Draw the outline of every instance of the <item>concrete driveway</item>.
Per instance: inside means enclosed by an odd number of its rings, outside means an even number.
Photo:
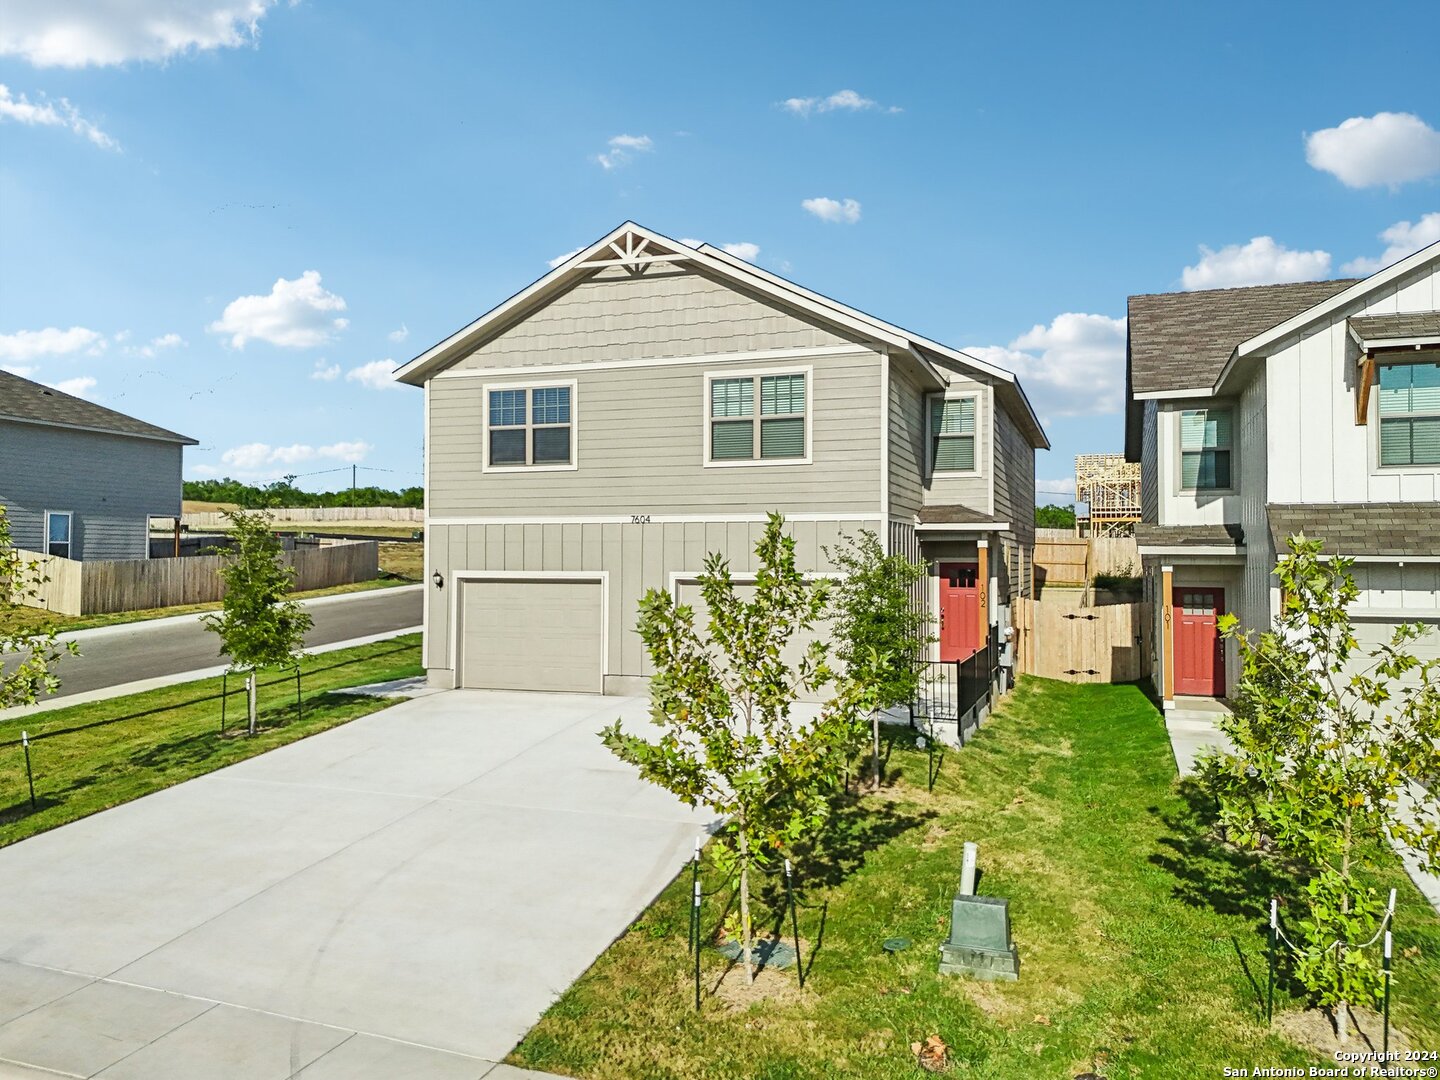
[[[600,745],[595,731],[621,714],[637,730],[649,727],[644,699],[454,691],[413,700],[234,766],[0,850],[0,1061],[77,1076],[341,1080],[525,1076],[496,1063],[681,867],[706,819],[640,780]]]

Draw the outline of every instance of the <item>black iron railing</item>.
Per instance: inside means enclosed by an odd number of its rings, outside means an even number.
[[[962,659],[944,661],[914,660],[918,673],[917,687],[910,708],[912,726],[922,726],[929,731],[939,724],[955,724],[961,739],[978,724],[981,712],[991,703],[998,685],[998,661],[997,628],[992,626],[987,645]]]

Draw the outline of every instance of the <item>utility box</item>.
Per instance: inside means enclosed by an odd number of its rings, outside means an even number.
[[[952,899],[952,923],[950,937],[940,948],[939,972],[947,974],[968,974],[981,979],[1012,981],[1018,980],[1019,965],[1018,952],[1011,939],[1007,899],[973,895],[976,855],[974,845],[967,843],[961,888]]]

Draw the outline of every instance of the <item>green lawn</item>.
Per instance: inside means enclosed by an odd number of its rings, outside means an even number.
[[[947,751],[933,795],[925,790],[927,760],[906,730],[894,733],[889,758],[893,786],[846,808],[826,846],[805,867],[801,929],[809,975],[802,991],[790,972],[772,973],[757,1000],[712,949],[705,952],[703,1010],[693,1012],[686,945],[689,874],[684,872],[543,1018],[508,1060],[517,1065],[592,1078],[911,1078],[921,1075],[909,1045],[937,1034],[952,1048],[952,1074],[980,1078],[1074,1077],[1089,1070],[1109,1078],[1220,1076],[1225,1066],[1304,1065],[1318,1059],[1267,1031],[1259,1017],[1266,972],[1263,930],[1268,895],[1294,888],[1275,868],[1209,841],[1192,793],[1179,789],[1162,719],[1142,692],[1132,686],[1079,686],[1028,678],[963,751]],[[987,983],[936,974],[965,840],[980,843],[981,893],[1008,897],[1022,967],[1019,983]],[[1399,965],[1393,1019],[1421,1047],[1440,1047],[1440,922],[1387,853],[1375,875],[1377,886],[1400,885],[1396,950],[1419,949]],[[720,891],[703,911],[707,936],[720,924],[730,894]],[[892,958],[879,947],[888,936],[908,936],[914,946]],[[1298,1007],[1282,987],[1276,1010]],[[706,889],[720,889],[722,875],[708,871]],[[778,923],[774,896],[767,917]]]
[[[244,735],[244,694],[234,693],[228,700],[228,733],[220,735],[219,677],[0,722],[0,847],[335,726],[394,703],[388,700],[329,693],[336,689],[422,674],[419,634],[407,636],[307,658],[302,665],[303,719],[296,719],[294,679],[277,672],[264,675],[259,697],[260,729],[254,738]],[[38,810],[31,810],[22,749],[18,744],[22,729],[32,736],[78,728],[71,733],[32,741],[31,750]],[[228,682],[232,692],[244,682],[236,677]]]

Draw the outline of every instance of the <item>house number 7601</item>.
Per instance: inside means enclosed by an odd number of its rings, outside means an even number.
[[[651,520],[651,515],[647,514],[631,514],[631,524],[648,524]]]

